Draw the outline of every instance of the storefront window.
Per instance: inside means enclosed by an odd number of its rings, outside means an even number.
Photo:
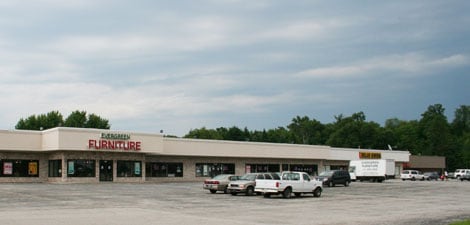
[[[96,177],[96,173],[95,160],[83,160],[79,159],[81,160],[68,160],[67,163],[67,176],[70,177]]]
[[[152,163],[146,163],[146,176],[149,177],[183,177],[183,163],[169,163],[159,162],[156,162]]]
[[[318,167],[317,165],[309,164],[291,164],[290,166],[290,170],[292,171],[305,172],[312,176],[314,176],[318,175]]]
[[[235,164],[209,163],[196,163],[196,177],[213,177],[220,174],[235,174]]]
[[[117,177],[140,177],[142,176],[141,169],[141,161],[117,161]]]
[[[61,177],[62,175],[62,160],[49,160],[49,177]]]
[[[278,164],[246,164],[245,168],[246,168],[245,170],[248,174],[248,172],[252,173],[263,172],[280,172],[280,165]]]
[[[5,177],[38,177],[39,175],[39,161],[37,160],[15,160],[11,159],[9,160],[0,160],[0,176]]]

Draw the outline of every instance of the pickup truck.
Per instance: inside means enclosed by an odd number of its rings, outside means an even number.
[[[320,197],[323,190],[322,183],[321,181],[316,181],[315,179],[311,179],[307,173],[301,172],[286,172],[281,173],[281,180],[266,180],[256,179],[256,183],[255,192],[259,192],[263,194],[264,197],[268,198],[272,195],[276,195],[281,194],[285,198],[290,198],[293,192],[297,198],[303,193],[313,194],[314,197]]]

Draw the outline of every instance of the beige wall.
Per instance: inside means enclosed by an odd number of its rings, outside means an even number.
[[[398,162],[409,162],[409,151],[395,151],[342,148],[333,148],[326,146],[299,145],[249,142],[222,141],[193,139],[171,138],[165,138],[160,134],[154,134],[104,130],[96,129],[66,128],[61,127],[42,131],[0,131],[0,150],[27,151],[56,151],[60,150],[75,151],[118,152],[127,152],[124,150],[118,150],[88,149],[88,142],[90,139],[97,140],[101,140],[101,133],[110,133],[129,134],[131,137],[130,141],[137,141],[141,142],[141,148],[140,153],[145,153],[172,156],[198,156],[221,157],[262,158],[293,159],[315,159],[348,161],[349,160],[358,159],[358,152],[365,151],[381,152],[383,159],[393,159]]]
[[[224,141],[202,140],[174,138],[164,138],[164,148],[163,155],[174,155],[201,156],[224,157],[269,158],[294,159],[326,159],[329,155],[329,146],[324,146],[294,145],[290,144],[278,144],[264,143],[246,142]]]
[[[407,162],[409,161],[410,153],[407,151],[396,151],[382,150],[364,149],[342,148],[331,148],[329,160],[347,160],[345,161],[353,160],[359,160],[359,152],[380,152],[381,154],[381,158],[384,159],[393,159],[397,162]]]
[[[441,156],[412,156],[410,157],[409,166],[411,168],[419,169],[426,168],[434,168],[445,169],[446,167],[445,157]]]
[[[61,127],[43,131],[42,144],[42,150],[45,151],[66,150],[81,151],[89,151],[112,152],[126,152],[123,150],[102,150],[104,149],[97,150],[88,148],[88,140],[101,140],[101,133],[110,133],[129,134],[131,137],[130,141],[138,141],[142,143],[140,153],[159,153],[163,152],[163,137],[159,134],[151,134],[120,131],[114,131],[95,129],[66,128],[65,128]]]
[[[328,159],[331,160],[344,160],[348,161],[351,160],[355,160],[359,159],[359,154],[357,150],[355,149],[351,150],[353,149],[335,148],[331,148],[330,155]]]
[[[0,130],[0,150],[4,150],[27,151],[40,151],[42,146],[41,147],[42,140],[41,131],[12,131]]]
[[[409,161],[411,154],[407,151],[391,151],[385,150],[387,151],[382,151],[382,158],[385,159],[393,159],[397,162],[409,162]]]

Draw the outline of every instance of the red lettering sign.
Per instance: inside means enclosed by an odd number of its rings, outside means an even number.
[[[139,141],[132,141],[112,140],[102,140],[104,139],[98,140],[90,139],[88,142],[88,147],[89,149],[93,149],[100,150],[100,149],[105,150],[121,150],[130,151],[128,150],[136,151],[140,151],[141,149],[141,142]]]

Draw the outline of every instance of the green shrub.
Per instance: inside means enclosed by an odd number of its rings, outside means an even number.
[[[463,220],[465,221],[460,221],[451,223],[450,225],[470,225],[470,220]]]

